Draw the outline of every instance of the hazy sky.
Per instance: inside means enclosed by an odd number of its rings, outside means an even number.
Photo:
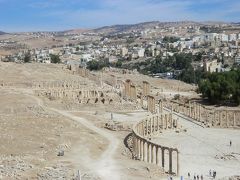
[[[50,30],[63,30],[75,28],[93,28],[107,25],[136,23],[140,22],[157,20],[162,21],[169,21],[190,20],[203,21],[212,20],[216,21],[240,22],[240,0],[0,0],[0,30],[7,31],[27,31]]]

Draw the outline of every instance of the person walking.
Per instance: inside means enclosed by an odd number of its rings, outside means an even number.
[[[230,139],[230,148],[232,145],[232,141]]]

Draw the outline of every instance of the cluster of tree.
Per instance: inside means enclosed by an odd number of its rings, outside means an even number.
[[[24,60],[23,58],[24,63],[29,63],[31,60],[31,54],[29,52],[24,55]]]
[[[180,38],[173,36],[166,36],[163,38],[163,42],[166,43],[172,43],[176,42],[180,40]]]
[[[194,61],[200,61],[202,57],[202,53],[199,53],[195,55],[193,55],[190,53],[175,53],[174,56],[169,56],[165,58],[160,57],[162,56],[157,56],[155,59],[151,60],[146,60],[148,61],[138,63],[133,66],[132,65],[132,69],[136,68],[138,71],[144,74],[153,74],[162,73],[173,72],[174,74],[174,78],[183,81],[187,83],[197,83],[201,80],[200,79],[204,77],[205,73],[204,73],[202,68],[196,69],[193,68],[192,63]]]
[[[89,61],[87,64],[87,69],[91,70],[91,71],[93,70],[98,71],[96,70],[100,70],[105,67],[109,67],[110,65],[109,61],[105,60],[95,61],[97,60],[91,60],[93,61]]]
[[[61,61],[60,57],[58,55],[50,54],[51,62],[52,63],[56,63],[54,64],[59,63],[61,62]]]
[[[207,74],[206,78],[200,81],[199,84],[199,92],[201,92],[203,96],[203,98],[207,98],[208,99],[210,103],[214,104],[219,103],[227,103],[225,102],[236,103],[238,106],[240,103],[240,69],[236,70],[234,70],[227,72],[217,73]]]

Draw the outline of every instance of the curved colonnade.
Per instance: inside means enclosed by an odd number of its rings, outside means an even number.
[[[160,167],[167,173],[173,175],[178,175],[179,173],[179,152],[177,148],[174,148],[163,146],[159,144],[152,142],[151,141],[151,136],[161,133],[162,133],[163,130],[177,128],[177,120],[172,119],[172,114],[158,114],[147,118],[141,121],[134,126],[133,131],[133,152],[135,157],[139,160],[154,164],[155,164]]]

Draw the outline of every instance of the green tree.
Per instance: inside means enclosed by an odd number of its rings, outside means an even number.
[[[31,60],[31,56],[29,52],[24,55],[24,60],[23,58],[24,63],[29,63]]]
[[[50,54],[51,62],[52,63],[60,63],[61,61],[60,57],[59,56],[59,55]]]
[[[202,94],[204,98],[208,98],[209,102],[213,103],[213,104],[229,102],[233,102],[239,105],[240,101],[240,70],[233,70],[229,72],[217,73],[208,74],[207,77],[199,82],[199,90]]]

